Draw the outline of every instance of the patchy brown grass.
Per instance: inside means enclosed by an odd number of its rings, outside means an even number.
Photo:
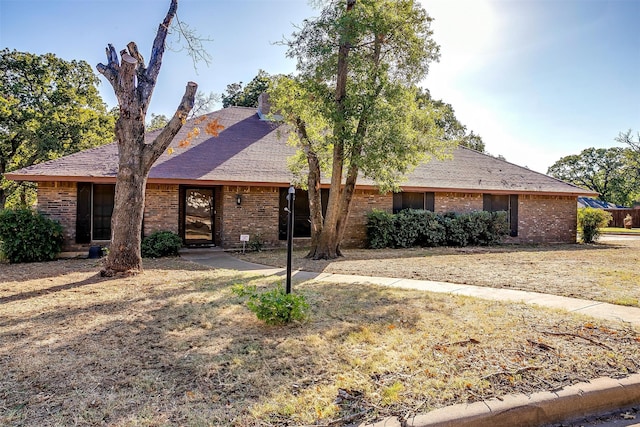
[[[147,261],[145,274],[136,277],[107,279],[98,277],[99,264],[88,259],[0,267],[0,425],[40,426],[67,425],[148,426],[166,425],[199,426],[340,425],[392,415],[406,417],[456,402],[469,402],[506,393],[551,390],[599,376],[623,376],[640,370],[640,331],[624,324],[602,321],[534,307],[373,286],[313,283],[296,284],[295,291],[304,294],[312,307],[309,322],[281,327],[267,327],[254,316],[231,291],[233,283],[273,286],[277,278],[260,278],[227,270],[212,270],[178,259]]]
[[[309,271],[430,280],[492,287],[515,289],[588,299],[632,306],[640,306],[640,240],[614,240],[592,245],[558,245],[440,248],[392,249],[378,250],[344,250],[345,257],[331,261],[316,261],[304,259],[305,251],[301,250],[294,251],[293,268]],[[286,266],[286,253],[282,251],[267,251],[236,256],[249,261],[281,267]]]

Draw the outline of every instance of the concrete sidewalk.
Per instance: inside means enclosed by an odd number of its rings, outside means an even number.
[[[388,418],[373,425],[360,425],[360,427],[513,427],[559,425],[566,426],[575,425],[586,426],[586,422],[573,425],[570,421],[593,415],[610,413],[620,409],[640,407],[640,373],[621,379],[599,378],[586,383],[575,384],[555,392],[541,392],[530,395],[519,394],[468,404],[460,404],[438,409],[401,422],[397,417]],[[297,271],[291,272],[294,283],[312,280],[327,282],[370,284],[468,296],[491,300],[521,302],[566,310],[604,319],[627,322],[636,327],[640,326],[640,308],[628,307],[599,302],[532,292],[420,280]],[[247,262],[236,258],[219,249],[188,249],[181,251],[182,258],[207,266],[241,271],[259,275],[286,275],[286,270]],[[622,426],[640,426],[635,423],[616,424]]]
[[[424,280],[381,277],[310,272],[295,270],[292,274],[292,279],[297,283],[308,280],[314,280],[326,282],[357,283],[361,284],[366,283],[392,287],[422,290],[431,292],[470,296],[490,300],[520,302],[565,310],[603,319],[627,322],[635,326],[640,326],[640,308],[623,306],[601,302],[518,290],[485,287]],[[180,252],[183,258],[194,262],[216,268],[221,268],[249,272],[259,275],[279,275],[285,277],[286,269],[265,266],[244,261],[234,257],[219,249],[187,249]]]

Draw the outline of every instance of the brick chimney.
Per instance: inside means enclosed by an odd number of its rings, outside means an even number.
[[[258,107],[257,112],[261,120],[278,122],[282,121],[283,117],[276,112],[271,112],[271,104],[269,100],[269,95],[264,92],[259,95],[258,100]],[[268,115],[271,113],[271,116]]]
[[[265,92],[264,92],[259,95],[258,100],[258,113],[259,117],[263,120],[267,120],[266,116],[270,113],[271,105],[269,99],[269,95]]]

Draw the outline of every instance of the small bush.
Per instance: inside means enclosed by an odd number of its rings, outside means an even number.
[[[141,249],[142,257],[147,258],[156,258],[168,256],[177,256],[182,245],[182,239],[175,233],[168,231],[158,231],[144,238],[142,242]]]
[[[393,242],[393,238],[395,230],[394,221],[394,215],[384,211],[375,209],[368,214],[367,229],[367,233],[368,247],[372,249],[379,249],[391,246]]]
[[[446,229],[440,222],[438,219],[438,215],[429,211],[423,211],[422,223],[420,226],[421,232],[417,242],[421,247],[434,247],[443,245],[446,241]]]
[[[394,247],[407,248],[416,246],[418,240],[423,231],[425,224],[423,211],[420,211],[412,209],[405,209],[395,215],[394,225],[395,229],[393,236]]]
[[[232,287],[232,292],[241,297],[248,297],[247,307],[256,314],[257,318],[269,325],[280,325],[289,323],[293,321],[302,321],[306,319],[309,307],[303,295],[287,294],[281,285],[273,289],[260,293],[255,286],[249,287],[239,284]]]
[[[502,239],[510,234],[510,226],[508,218],[508,214],[506,211],[496,212],[491,213],[491,222],[487,231],[488,235],[483,237],[486,245],[490,245],[499,244],[502,240]]]
[[[462,247],[467,246],[468,242],[468,236],[464,226],[465,220],[463,217],[462,221],[459,217],[452,213],[447,213],[441,217],[441,223],[445,229],[446,245]]]
[[[260,234],[257,234],[253,235],[248,243],[249,248],[254,251],[257,252],[261,252],[265,245],[261,235]]]
[[[612,219],[612,214],[601,209],[586,207],[578,210],[578,226],[583,243],[592,243],[598,240],[600,233],[600,229],[607,226]]]
[[[29,209],[19,209],[13,210],[7,209],[0,211],[0,237],[2,256],[12,263],[48,261],[55,259],[62,249],[63,237],[63,229],[59,223],[48,218],[39,213]]]

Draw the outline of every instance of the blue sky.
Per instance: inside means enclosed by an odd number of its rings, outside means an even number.
[[[421,0],[422,4],[433,18],[434,39],[441,45],[442,61],[431,65],[429,75],[423,84],[434,96],[452,104],[459,119],[483,138],[489,153],[502,155],[509,161],[542,172],[562,156],[578,153],[587,147],[611,147],[618,133],[629,129],[640,130],[640,6],[640,0]],[[149,112],[171,115],[180,100],[187,82],[196,80],[201,91],[221,93],[230,82],[249,82],[260,68],[272,74],[295,72],[295,63],[285,57],[285,48],[273,44],[293,32],[294,25],[318,13],[305,0],[180,0],[179,18],[213,41],[205,45],[213,59],[210,67],[199,63],[197,73],[185,52],[170,52],[166,54]],[[130,40],[137,43],[144,57],[148,57],[155,32],[168,7],[168,0],[0,0],[0,46],[39,54],[51,52],[64,59],[83,59],[93,66],[106,60],[104,49],[110,42],[120,51]],[[110,85],[102,78],[101,94],[110,107],[116,104]]]

